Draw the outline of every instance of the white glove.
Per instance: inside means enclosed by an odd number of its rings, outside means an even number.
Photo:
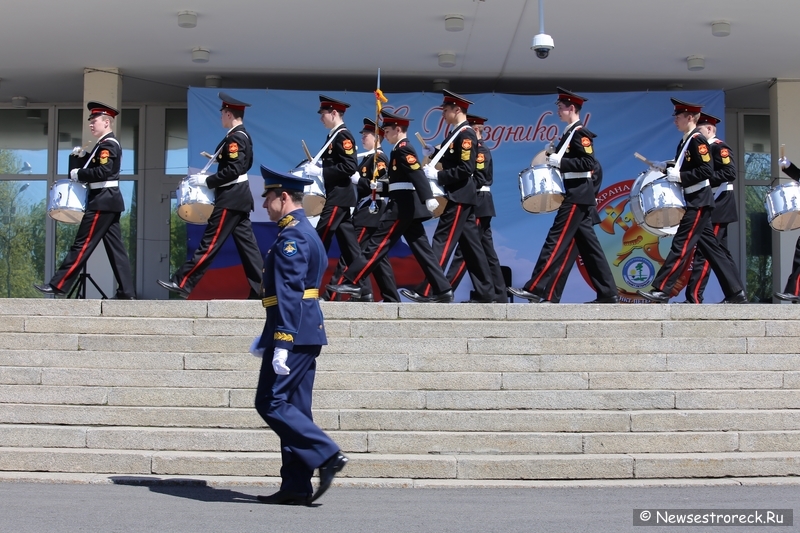
[[[425,204],[427,209],[432,213],[439,207],[439,202],[434,198],[433,198],[426,200]]]
[[[666,170],[666,179],[671,182],[680,183],[681,181],[680,172],[676,167],[671,167]]]
[[[281,348],[275,348],[272,362],[273,368],[276,374],[281,375],[287,375],[290,373],[290,369],[286,365],[288,354],[287,349]]]
[[[74,147],[71,154],[79,157],[83,157],[86,155],[86,151],[81,148],[83,147],[78,146]]]
[[[190,187],[205,186],[208,176],[201,174],[199,175],[193,175],[188,178],[187,183]]]
[[[552,167],[559,168],[560,168],[560,164],[561,158],[557,153],[553,154],[548,155],[548,162],[547,164]]]
[[[303,172],[308,176],[315,177],[320,177],[322,174],[322,169],[319,167],[308,162],[303,168]]]
[[[780,158],[779,158],[778,162],[781,169],[784,170],[790,166],[792,164],[790,160],[788,160],[785,156]]]
[[[350,178],[351,182],[355,185],[357,185],[361,176],[362,175],[358,172],[355,172]]]
[[[430,165],[423,166],[423,170],[427,178],[432,181],[437,181],[438,183],[438,170],[434,167]]]
[[[652,168],[653,168],[661,172],[666,172],[667,166],[667,162],[665,161],[655,161],[657,162],[652,162]]]
[[[265,349],[263,348],[258,348],[258,343],[259,345],[262,336],[257,336],[253,341],[248,351],[252,355],[258,358],[263,358]]]
[[[79,169],[72,169],[70,172],[70,180],[74,182],[78,182],[79,180],[78,175]]]
[[[432,157],[436,150],[434,146],[432,145],[428,145],[426,144],[423,148],[423,153],[425,156]]]

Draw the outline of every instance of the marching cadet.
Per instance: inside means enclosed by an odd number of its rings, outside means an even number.
[[[784,292],[773,293],[778,299],[795,303],[800,303],[800,236],[797,241],[793,261],[792,272],[787,280]],[[779,159],[779,166],[784,173],[795,181],[800,181],[800,169],[784,156]]]
[[[98,140],[90,154],[76,147],[70,157],[70,180],[85,183],[89,188],[86,209],[73,243],[62,264],[49,283],[42,285],[34,284],[34,288],[45,294],[58,296],[69,292],[81,271],[96,247],[102,240],[118,286],[115,299],[134,299],[135,293],[129,259],[122,240],[120,225],[121,214],[124,210],[124,200],[119,189],[119,176],[121,165],[122,149],[112,130],[118,110],[99,102],[89,102],[87,106],[90,113],[88,120],[91,133]]]
[[[445,268],[458,242],[462,242],[462,251],[468,269],[472,273],[475,297],[479,301],[491,301],[496,297],[490,271],[481,243],[481,238],[474,211],[477,200],[477,189],[474,176],[477,153],[477,136],[465,117],[471,101],[447,90],[443,90],[442,117],[452,129],[440,147],[442,170],[437,170],[431,163],[422,168],[426,177],[442,186],[448,201],[440,217],[431,243],[434,255],[441,269]],[[431,298],[431,286],[429,278],[413,291],[403,288],[399,292],[412,301],[425,302]],[[435,149],[429,147],[427,155],[431,155]]]
[[[311,409],[316,360],[327,341],[319,298],[319,286],[328,263],[326,252],[315,230],[308,221],[302,207],[303,190],[312,180],[278,173],[261,166],[261,172],[265,182],[264,204],[270,219],[278,224],[279,232],[264,261],[262,303],[266,310],[266,321],[261,336],[256,338],[250,348],[251,353],[263,359],[256,393],[255,406],[260,415],[280,439],[282,461],[280,490],[272,495],[256,497],[264,504],[307,505],[319,498],[330,486],[335,476],[348,462],[337,444],[313,422]],[[316,493],[312,491],[311,478],[318,467],[320,483]]]
[[[701,105],[683,102],[673,98],[674,122],[678,130],[684,134],[677,148],[674,165],[666,169],[667,179],[682,185],[686,208],[672,242],[669,254],[656,275],[650,291],[637,290],[638,294],[653,302],[666,304],[674,287],[683,272],[695,246],[709,262],[719,281],[725,297],[723,303],[739,304],[747,301],[736,267],[728,251],[720,246],[710,224],[714,203],[711,182],[714,172],[709,146],[697,124],[702,109]]]
[[[553,225],[548,234],[531,277],[522,288],[509,288],[509,293],[536,303],[547,301],[547,288],[555,286],[558,275],[562,270],[569,257],[569,247],[574,239],[589,275],[592,286],[597,294],[596,299],[588,303],[617,303],[619,299],[613,275],[593,227],[593,211],[596,215],[596,201],[593,174],[597,165],[594,154],[594,139],[596,135],[581,125],[580,112],[587,99],[574,93],[558,87],[557,110],[560,120],[568,125],[553,153],[548,155],[548,164],[561,171],[565,189],[565,197],[557,212]]]
[[[376,123],[371,118],[364,118],[361,133],[362,145],[366,152],[351,180],[357,188],[358,201],[353,216],[353,224],[357,239],[362,250],[378,226],[387,204],[385,193],[376,193],[374,211],[372,204],[373,198],[372,179],[375,172],[383,190],[389,183],[385,178],[387,172],[388,158],[379,145],[377,127]],[[380,262],[372,274],[379,288],[384,302],[400,302],[392,267],[386,255]],[[362,280],[362,294],[358,301],[374,301],[371,280],[367,277]],[[342,273],[347,264],[341,256],[336,269],[332,277],[333,283],[343,283]]]
[[[738,175],[732,150],[724,141],[716,137],[717,125],[721,119],[701,112],[697,125],[704,136],[709,146],[713,165],[713,173],[710,179],[714,201],[714,208],[711,215],[711,224],[712,230],[720,246],[730,254],[727,244],[727,227],[729,223],[738,221],[737,207],[733,191],[733,183]],[[710,266],[700,250],[696,249],[694,255],[691,273],[685,291],[687,303],[702,303],[704,290],[708,282],[710,274]]]
[[[414,149],[407,139],[407,129],[411,119],[382,110],[381,115],[385,139],[393,145],[390,158],[388,194],[389,202],[379,225],[365,246],[363,254],[344,271],[344,283],[326,286],[328,290],[358,297],[362,294],[360,282],[370,274],[400,238],[404,237],[432,288],[433,296],[421,301],[428,302],[450,303],[453,299],[453,292],[428,242],[422,222],[431,218],[439,203],[434,199],[430,185],[423,172]]]
[[[467,120],[475,132],[477,139],[476,169],[474,174],[477,190],[477,203],[475,209],[475,218],[480,231],[481,243],[491,273],[494,290],[494,298],[488,302],[505,303],[509,302],[500,263],[494,247],[491,226],[491,219],[496,216],[491,190],[493,182],[493,164],[491,152],[484,144],[482,134],[487,118],[475,115],[467,114]],[[455,291],[467,270],[462,251],[462,241],[459,239],[446,277]],[[467,303],[488,303],[477,299],[474,293]],[[470,276],[474,278],[471,271]]]
[[[215,192],[215,203],[200,243],[193,256],[181,266],[169,281],[158,280],[158,284],[186,299],[209,267],[227,238],[232,235],[242,263],[250,288],[249,298],[258,298],[261,282],[262,257],[250,222],[250,213],[255,207],[246,172],[253,166],[253,156],[252,141],[243,124],[245,108],[251,105],[220,91],[218,96],[222,102],[220,111],[222,126],[228,129],[226,136],[217,147],[216,156],[218,163],[217,173],[209,175],[194,175],[187,179],[190,186],[206,186]]]

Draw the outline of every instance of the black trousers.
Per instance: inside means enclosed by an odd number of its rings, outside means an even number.
[[[792,272],[787,280],[786,286],[784,292],[795,295],[800,295],[800,239],[799,237],[796,243],[795,253],[794,255]]]
[[[326,204],[324,207],[316,226],[317,232],[324,245],[326,252],[330,249],[332,240],[335,234],[341,252],[341,256],[348,265],[352,263],[361,253],[361,249],[357,240],[351,214],[349,207],[345,207]]]
[[[81,221],[73,244],[60,267],[51,280],[50,285],[64,292],[69,292],[82,269],[97,246],[102,241],[109,259],[112,270],[118,285],[117,296],[123,298],[130,298],[135,296],[135,289],[133,283],[129,259],[122,240],[120,225],[121,212],[91,211],[87,210]]]
[[[685,292],[687,302],[698,303],[703,303],[703,294],[709,280],[711,271],[710,265],[699,249],[695,248],[692,264],[692,268]],[[712,230],[720,246],[727,251],[728,250],[727,241],[727,223],[712,223]]]
[[[452,289],[436,259],[429,243],[421,220],[398,219],[400,220],[382,220],[366,244],[362,255],[349,265],[344,274],[344,278],[351,283],[359,283],[371,274],[393,246],[401,237],[405,237],[407,243],[418,262],[432,289],[434,294],[440,294]]]
[[[659,291],[670,294],[682,273],[687,266],[692,254],[692,250],[696,246],[710,264],[717,277],[726,298],[734,295],[743,289],[736,267],[729,252],[720,246],[712,229],[710,220],[712,208],[706,206],[702,207],[688,207],[678,227],[677,232],[673,239],[670,251],[664,263],[657,273],[652,286]]]
[[[568,260],[570,256],[573,240],[582,258],[590,279],[590,283],[599,298],[607,298],[618,294],[614,278],[594,229],[591,213],[592,206],[567,203],[562,203],[558,210],[553,224],[547,236],[531,277],[522,288],[544,299],[556,289],[560,277],[568,271]]]
[[[239,255],[249,284],[251,288],[250,297],[257,298],[260,293],[263,258],[254,235],[248,212],[215,207],[210,217],[201,241],[192,258],[183,264],[174,275],[172,281],[190,293],[205,273],[229,236],[233,237]]]
[[[474,214],[474,206],[448,201],[442,214],[439,218],[438,224],[432,239],[431,247],[440,270],[444,270],[458,243],[461,243],[462,253],[468,269],[472,275],[476,300],[491,301],[495,298],[495,291],[491,273],[481,242],[481,236]],[[423,296],[432,296],[431,280],[429,279],[417,288],[416,292]]]
[[[382,258],[372,273],[372,276],[375,280],[381,293],[383,302],[399,302],[400,300],[392,267],[387,254]],[[357,240],[362,251],[371,237],[376,231],[377,227],[363,227],[361,228],[356,228]],[[343,257],[340,258],[332,276],[332,284],[339,284],[344,282],[344,271],[347,266]],[[360,285],[362,289],[362,295],[372,294],[372,284],[368,275],[361,280]],[[329,300],[336,299],[337,293],[330,293],[330,291],[326,291],[324,299]]]
[[[480,242],[490,270],[494,291],[494,295],[491,301],[502,303],[508,303],[508,297],[500,263],[494,247],[491,226],[491,216],[476,218],[476,222],[480,233]],[[458,287],[464,275],[468,270],[474,286],[476,284],[475,275],[467,268],[462,249],[464,238],[463,234],[457,245],[449,268],[446,276],[454,290]]]
[[[574,238],[568,247],[566,260],[558,271],[554,279],[549,286],[545,288],[544,294],[544,298],[551,303],[560,303],[566,283],[573,266],[579,255],[577,244]]]

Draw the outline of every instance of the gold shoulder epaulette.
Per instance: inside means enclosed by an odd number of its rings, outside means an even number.
[[[296,219],[291,215],[286,215],[285,217],[281,219],[278,223],[279,228],[284,228],[288,225],[293,221]]]

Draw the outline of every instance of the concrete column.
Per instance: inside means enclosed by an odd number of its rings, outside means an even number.
[[[101,102],[121,111],[122,101],[122,79],[117,68],[84,68],[84,84],[83,105],[84,119],[83,138],[84,144],[92,141],[91,147],[96,139],[91,135],[88,125],[89,112],[87,108],[88,102],[93,101]],[[116,282],[104,247],[101,243],[95,250],[87,263],[87,271],[108,297],[112,298],[116,291]],[[100,298],[100,295],[91,284],[87,284],[87,298]],[[121,131],[122,113],[115,119],[114,133]]]

